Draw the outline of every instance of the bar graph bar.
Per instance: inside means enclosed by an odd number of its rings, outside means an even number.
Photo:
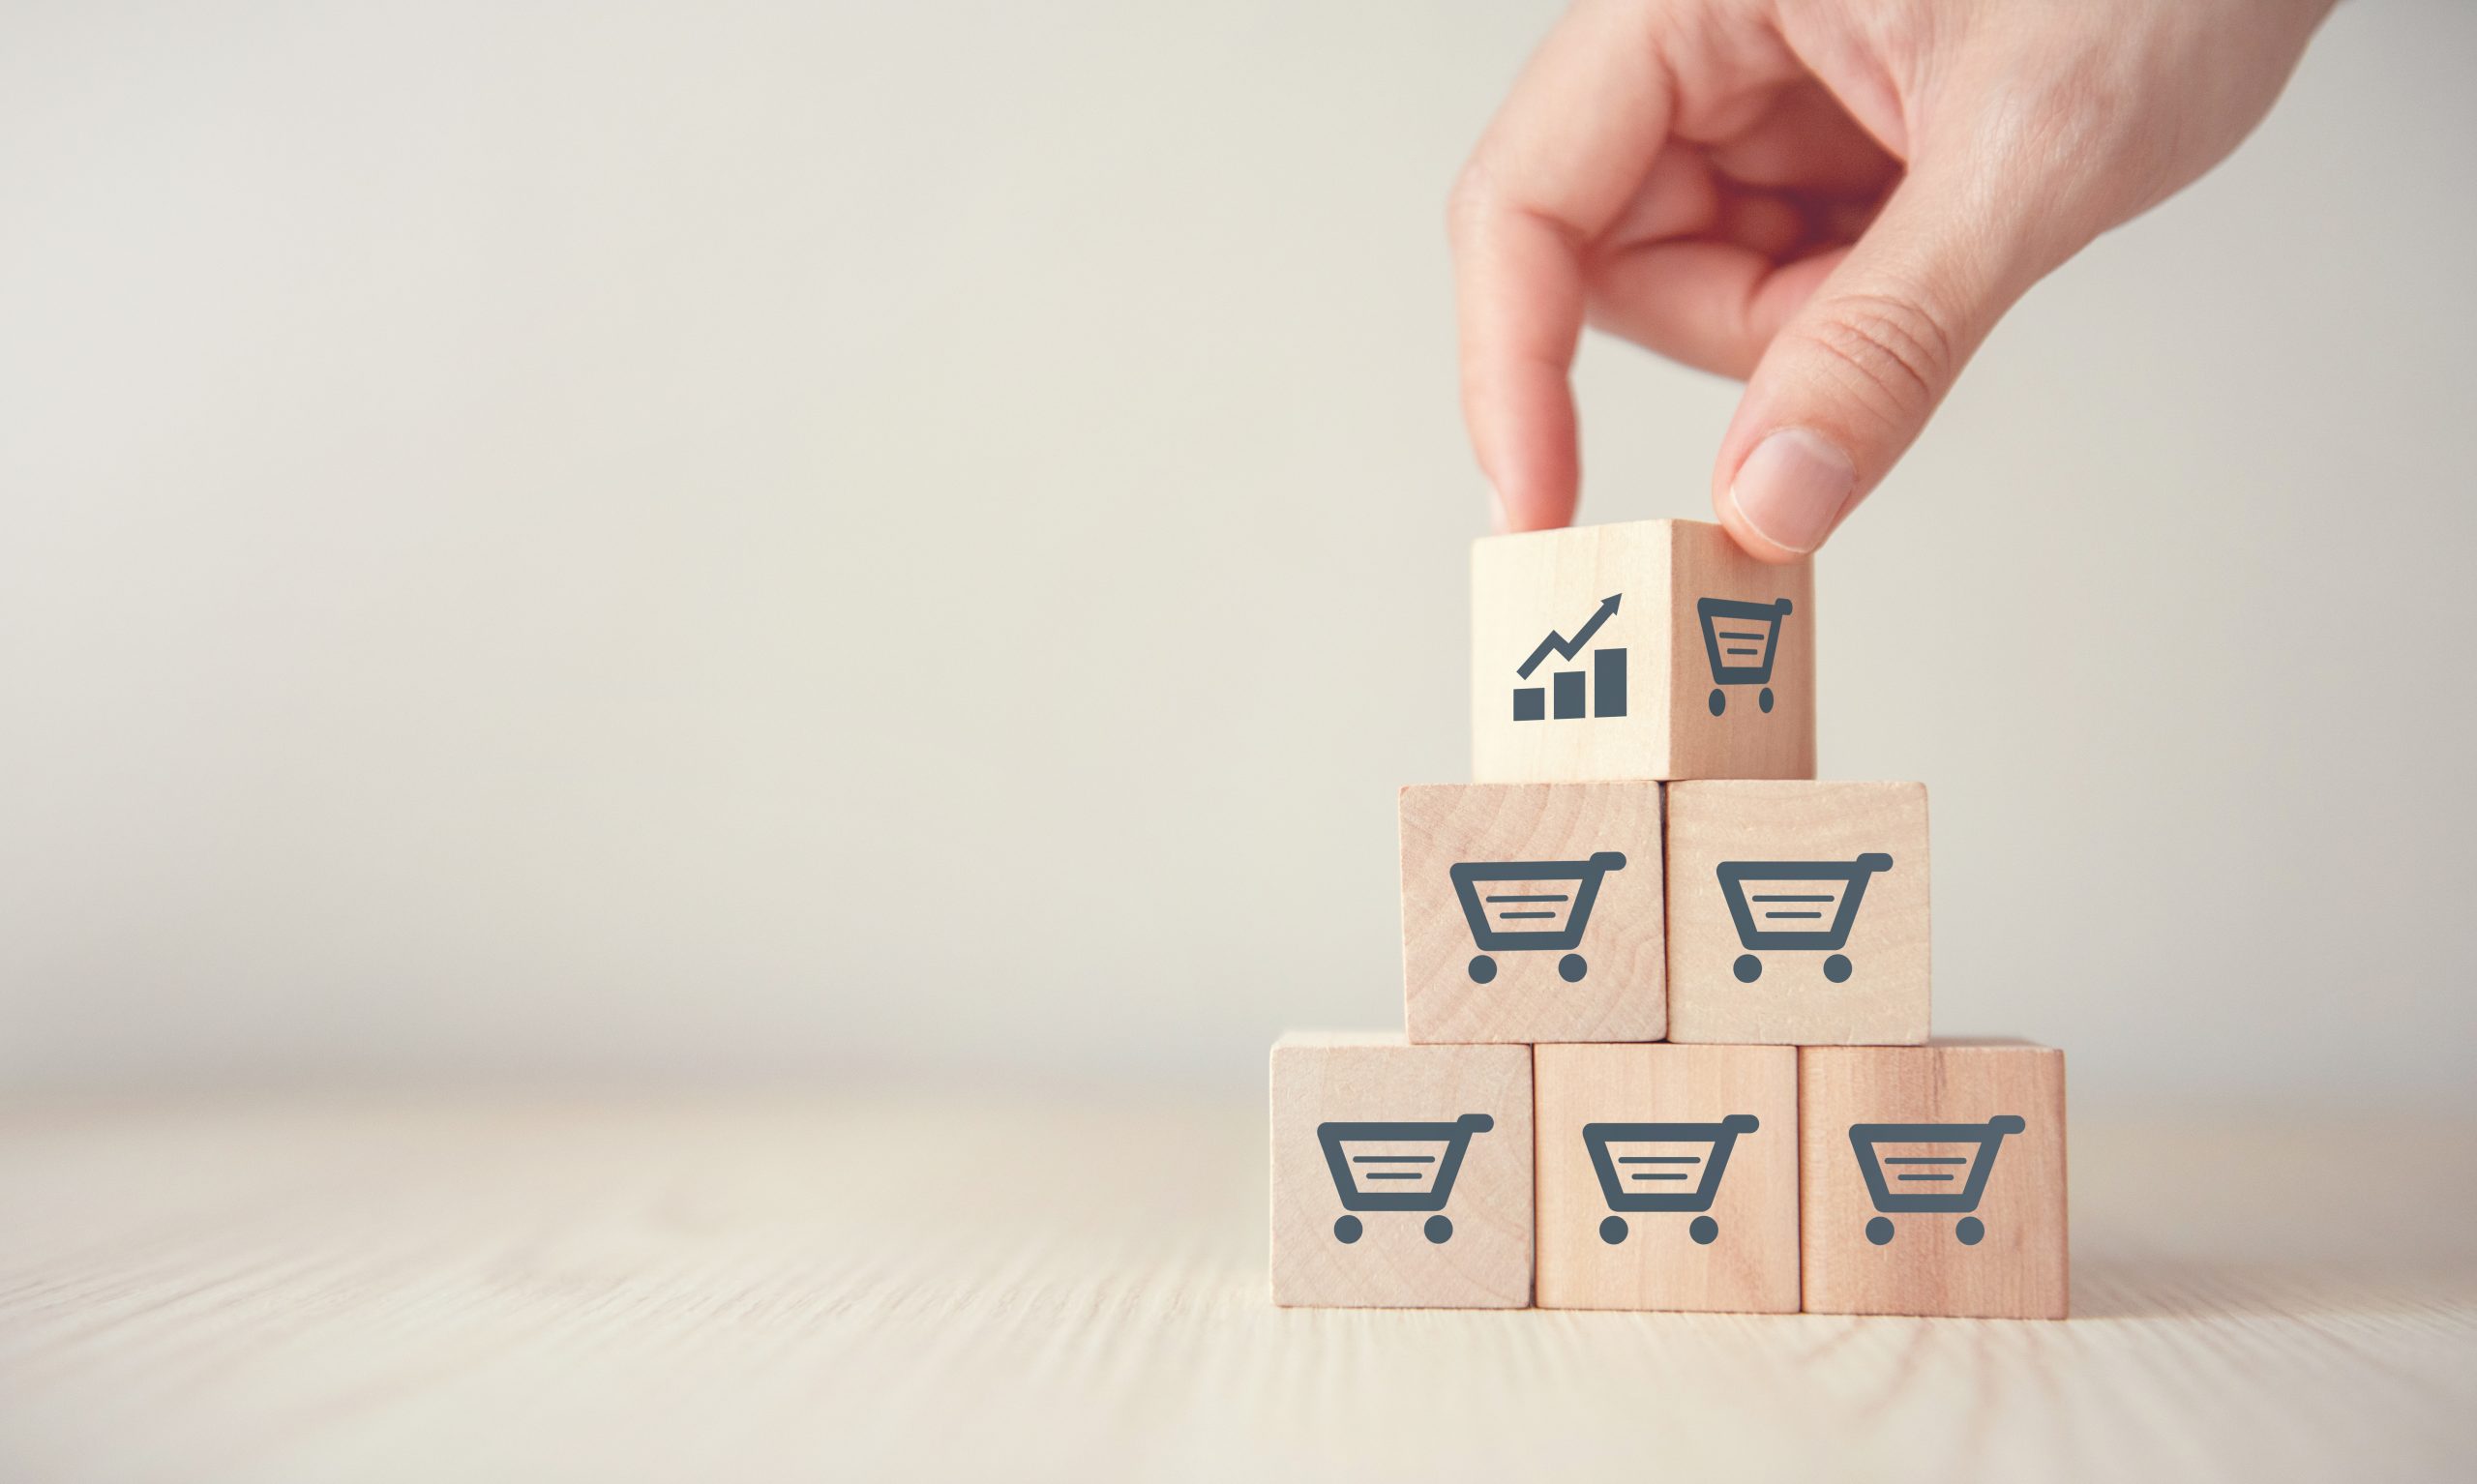
[[[1622,717],[1627,715],[1627,684],[1626,650],[1622,647],[1597,650],[1594,656],[1594,676],[1595,715],[1601,718]]]
[[[1552,676],[1553,697],[1553,714],[1556,719],[1578,719],[1587,715],[1586,675],[1582,670],[1553,672]]]
[[[1544,689],[1539,686],[1516,688],[1513,693],[1513,721],[1537,721],[1545,719]]]

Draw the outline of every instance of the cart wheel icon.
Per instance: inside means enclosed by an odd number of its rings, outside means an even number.
[[[1774,709],[1775,701],[1775,693],[1767,687],[1761,690],[1758,697],[1759,709],[1768,714]]]
[[[1448,1240],[1452,1233],[1452,1225],[1448,1218],[1441,1213],[1429,1218],[1424,1225],[1423,1230],[1425,1236],[1431,1243],[1442,1244]]]
[[[1718,1224],[1710,1216],[1699,1216],[1689,1224],[1688,1232],[1691,1239],[1699,1245],[1711,1245],[1718,1236]]]
[[[1333,1231],[1336,1239],[1345,1244],[1355,1243],[1362,1235],[1363,1226],[1358,1217],[1344,1214],[1334,1222]]]
[[[1567,983],[1576,983],[1581,981],[1587,973],[1587,963],[1581,955],[1569,953],[1561,958],[1558,966],[1559,975]]]
[[[1845,955],[1833,954],[1824,961],[1823,969],[1825,976],[1832,982],[1837,984],[1846,982],[1852,976],[1853,965]]]
[[[1485,955],[1474,956],[1468,966],[1469,977],[1476,983],[1486,984],[1493,980],[1497,972],[1497,965],[1493,959]]]
[[[1716,717],[1721,715],[1725,712],[1726,699],[1724,692],[1716,688],[1709,694],[1708,706],[1711,714]]]
[[[1894,1225],[1888,1217],[1878,1216],[1868,1220],[1865,1229],[1865,1234],[1870,1243],[1880,1246],[1890,1243],[1894,1236]]]
[[[1985,1237],[1985,1228],[1983,1222],[1974,1216],[1965,1216],[1958,1221],[1955,1228],[1955,1236],[1964,1245],[1976,1245]]]
[[[1759,959],[1750,953],[1740,956],[1734,963],[1733,969],[1736,978],[1743,983],[1753,983],[1759,978],[1762,970]]]
[[[1598,1230],[1602,1240],[1611,1246],[1622,1244],[1627,1235],[1628,1228],[1623,1218],[1612,1215],[1601,1221]]]

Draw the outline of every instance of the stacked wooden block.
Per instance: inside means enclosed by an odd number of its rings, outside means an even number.
[[[1816,616],[1809,567],[1757,564],[1712,524],[1652,521],[1494,538],[1477,544],[1474,564],[1474,784],[1405,787],[1400,804],[1405,1034],[1286,1036],[1271,1052],[1272,1295],[1282,1305],[1596,1308],[2063,1318],[2068,1302],[2063,1055],[2023,1042],[1931,1040],[1927,794],[1919,783],[1814,782]]]

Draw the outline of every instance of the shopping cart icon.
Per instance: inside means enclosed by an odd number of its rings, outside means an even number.
[[[1583,1137],[1611,1212],[1642,1213],[1707,1213],[1713,1204],[1736,1139],[1758,1130],[1758,1119],[1752,1114],[1733,1114],[1714,1123],[1594,1123],[1584,1126]],[[1717,1238],[1718,1223],[1708,1214],[1697,1214],[1687,1229],[1692,1241],[1706,1246]],[[1625,1241],[1629,1228],[1621,1214],[1611,1214],[1602,1221],[1598,1232],[1605,1242],[1614,1246]]]
[[[1768,714],[1774,708],[1775,697],[1769,685],[1776,652],[1781,621],[1792,613],[1792,601],[1783,597],[1768,604],[1702,597],[1696,605],[1714,682],[1707,703],[1712,716],[1722,716],[1726,705],[1725,686],[1761,686],[1757,699],[1760,710]]]
[[[1319,1125],[1317,1133],[1343,1209],[1350,1213],[1432,1212],[1422,1228],[1429,1242],[1442,1244],[1450,1238],[1453,1224],[1443,1212],[1473,1135],[1492,1131],[1495,1120],[1487,1113],[1467,1113],[1450,1122],[1328,1121]],[[1357,1214],[1344,1214],[1333,1225],[1334,1237],[1346,1244],[1358,1241],[1364,1228]]]
[[[1823,972],[1835,984],[1846,982],[1855,967],[1841,950],[1845,945],[1871,875],[1888,872],[1895,863],[1888,853],[1868,852],[1847,862],[1720,862],[1716,871],[1745,952],[1733,964],[1736,979],[1752,984],[1763,971],[1759,951],[1826,951]]]
[[[2025,1119],[2007,1113],[1981,1124],[1854,1124],[1848,1133],[1877,1214],[1864,1228],[1867,1239],[1878,1247],[1892,1242],[1895,1232],[1892,1214],[1960,1214],[1955,1234],[1963,1245],[1976,1245],[1985,1237],[1985,1225],[1975,1214],[2004,1137],[2023,1133]]]
[[[1578,861],[1468,862],[1452,865],[1450,875],[1477,947],[1482,951],[1467,965],[1471,980],[1486,985],[1498,972],[1493,953],[1542,951],[1562,953],[1557,971],[1567,984],[1581,981],[1589,970],[1586,960],[1577,951],[1604,876],[1626,866],[1625,855],[1606,850]]]

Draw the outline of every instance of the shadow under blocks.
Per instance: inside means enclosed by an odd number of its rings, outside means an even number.
[[[2071,1310],[2063,1056],[2030,1042],[1932,1037],[1931,847],[1925,784],[1816,778],[1817,601],[1812,564],[1761,565],[1706,522],[1654,519],[1485,539],[1472,554],[1473,780],[1406,786],[1398,795],[1403,1029],[1285,1035],[1271,1056],[1272,1297],[1281,1306],[1549,1308],[2063,1320]]]

